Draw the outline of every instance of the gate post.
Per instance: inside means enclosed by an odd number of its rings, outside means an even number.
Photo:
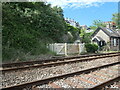
[[[81,51],[80,43],[78,44],[79,48],[79,53],[80,55]]]
[[[65,43],[65,56],[67,56],[67,43]]]

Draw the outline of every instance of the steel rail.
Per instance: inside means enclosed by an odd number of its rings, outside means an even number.
[[[103,87],[113,84],[115,82],[120,81],[120,76],[113,78],[107,81],[100,84],[96,85],[88,90],[99,90],[97,89],[102,90],[102,88],[105,88]]]
[[[30,68],[41,67],[50,67],[54,65],[55,66],[65,64],[78,62],[82,62],[94,60],[102,58],[112,57],[115,56],[120,56],[117,54],[113,55],[103,56],[90,58],[85,58],[77,60],[72,60],[62,61],[50,63],[41,64],[28,66],[21,67],[13,68],[1,69],[0,71],[4,72],[7,71],[21,70]]]
[[[107,55],[116,54],[120,54],[120,52],[115,52],[117,53],[105,53],[99,54],[85,55],[80,56],[68,57],[61,58],[55,59],[57,58],[51,59],[40,60],[32,61],[27,61],[21,62],[9,63],[5,63],[1,65],[0,66],[2,66],[4,68],[8,67],[12,67],[15,66],[13,67],[27,65],[40,64],[51,62],[62,61],[72,59],[73,59],[77,58],[75,59],[79,58],[90,57],[96,56]]]
[[[20,84],[6,87],[3,87],[2,90],[20,90],[27,87],[32,87],[34,85],[40,85],[48,83],[51,81],[58,80],[56,79],[66,78],[71,76],[78,75],[84,73],[88,73],[92,71],[96,71],[96,70],[108,67],[115,65],[120,64],[120,62],[115,62],[117,63],[113,63],[100,66],[87,69],[79,71],[66,74],[64,74],[52,77],[44,79],[31,82]]]

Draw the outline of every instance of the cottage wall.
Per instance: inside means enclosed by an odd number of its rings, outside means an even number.
[[[111,32],[108,33],[108,31],[105,31],[105,29],[100,29],[99,27],[97,30],[100,30],[93,33],[93,35],[94,37],[92,38],[92,42],[96,42],[96,41],[94,41],[95,39],[99,40],[97,42],[98,45],[100,46],[98,42],[100,42],[101,43],[101,41],[103,41],[104,40],[107,45],[108,48],[108,45],[110,50],[114,50],[114,51],[117,51],[120,50],[120,37],[118,37],[118,35],[116,33],[111,33],[114,34],[114,36],[110,35]],[[99,39],[102,38],[102,40]],[[110,34],[108,35],[108,34]],[[101,37],[99,38],[99,37]],[[105,31],[105,32],[104,32]],[[108,43],[109,42],[109,43]]]
[[[94,36],[97,36],[102,37],[102,38],[106,43],[110,41],[110,39],[108,35],[104,32],[101,30]]]
[[[113,40],[114,38],[111,38],[110,41],[111,42],[110,45],[111,50],[115,51],[120,50],[120,39],[118,38],[115,39],[117,39],[116,46],[113,45]]]

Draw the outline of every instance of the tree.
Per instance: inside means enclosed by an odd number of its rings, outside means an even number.
[[[99,27],[96,26],[89,26],[90,29],[95,30]]]
[[[112,19],[114,23],[115,21],[115,23],[118,27],[120,30],[120,13],[115,13],[111,16],[113,16]]]
[[[54,42],[62,42],[62,38],[60,38],[64,33],[66,28],[65,27],[65,22],[62,15],[62,9],[58,8],[55,9],[55,11],[53,7],[52,9],[50,4],[47,4],[47,5],[43,2],[4,2],[2,5],[2,12],[3,14],[2,25],[3,29],[2,34],[3,43],[2,41],[3,51],[3,58],[4,60],[4,56],[11,48],[22,50],[26,53],[31,52],[36,53],[33,51],[38,50],[40,51],[41,50],[37,47],[42,45],[40,44],[44,44]],[[43,49],[42,51],[44,51]]]
[[[93,26],[94,25],[97,27],[105,27],[106,25],[102,22],[104,21],[98,20],[94,20],[93,22]]]
[[[77,28],[70,25],[66,23],[66,30],[67,34],[69,31],[71,33],[73,37],[72,38],[68,38],[70,39],[66,42],[75,42],[73,41],[77,40],[78,37],[80,32],[80,28]]]
[[[82,42],[83,43],[90,43],[91,41],[91,37],[90,37],[92,33],[86,33],[84,28],[83,30],[82,28],[80,35]]]
[[[64,19],[63,17],[64,15],[63,16],[63,11],[61,7],[55,6],[51,9],[53,9],[53,11],[59,15],[60,15],[60,17]]]

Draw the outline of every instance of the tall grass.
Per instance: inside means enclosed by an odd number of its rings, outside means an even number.
[[[27,51],[27,52],[22,49],[16,49],[12,47],[11,48],[5,47],[4,47],[2,51],[3,51],[2,58],[3,56],[3,62],[12,62],[25,61],[33,59],[35,59],[40,55],[55,55],[55,53],[51,51],[47,48],[46,49],[46,45],[42,43],[40,43],[40,44],[32,48],[31,51]]]

